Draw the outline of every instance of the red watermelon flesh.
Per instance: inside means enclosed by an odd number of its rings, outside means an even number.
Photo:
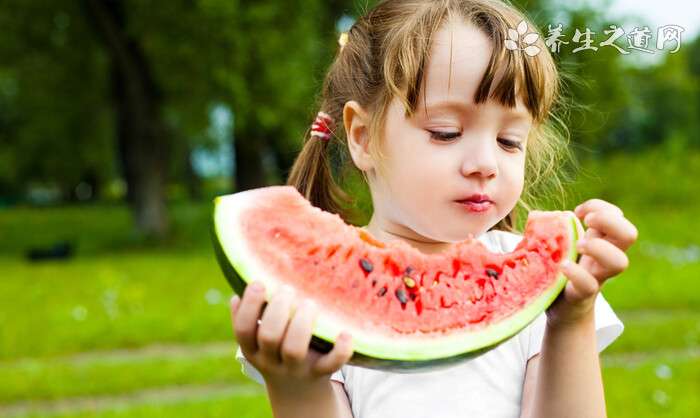
[[[580,225],[571,212],[530,212],[523,238],[513,252],[505,254],[492,253],[474,237],[455,244],[440,254],[426,254],[401,241],[384,243],[374,239],[368,231],[346,224],[339,216],[315,208],[291,186],[274,186],[217,198],[215,216],[215,235],[220,262],[239,294],[247,282],[258,280],[265,282],[270,295],[281,285],[290,285],[298,298],[311,298],[321,309],[320,324],[313,335],[329,342],[344,328],[352,333],[357,357],[372,368],[375,359],[383,366],[394,365],[402,369],[418,367],[416,363],[428,361],[432,366],[449,358],[465,357],[496,345],[527,325],[553,301],[566,282],[558,266],[565,258],[576,259],[574,246]]]

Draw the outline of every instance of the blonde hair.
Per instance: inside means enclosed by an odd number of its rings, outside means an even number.
[[[343,180],[350,171],[359,172],[350,158],[342,122],[343,109],[346,102],[354,100],[369,112],[369,153],[378,160],[382,160],[381,139],[387,110],[394,97],[398,98],[404,106],[406,117],[411,117],[416,110],[433,37],[447,21],[457,17],[475,25],[493,40],[493,52],[488,66],[475,94],[474,103],[485,103],[490,97],[507,107],[515,107],[518,93],[533,119],[533,127],[528,138],[525,167],[525,186],[517,205],[528,212],[544,196],[555,194],[563,200],[564,194],[560,165],[574,159],[568,148],[568,131],[556,111],[560,103],[562,82],[555,63],[541,35],[535,44],[541,51],[531,58],[522,51],[511,51],[504,46],[508,28],[515,28],[523,19],[531,29],[536,27],[523,14],[508,2],[491,0],[383,0],[358,19],[349,30],[326,74],[318,105],[339,124],[327,142],[305,135],[306,140],[292,167],[287,183],[296,187],[314,206],[339,215],[350,223],[357,215],[352,206],[354,199],[342,189],[335,177]],[[517,207],[493,228],[515,232]],[[497,71],[503,71],[499,81],[489,96]]]

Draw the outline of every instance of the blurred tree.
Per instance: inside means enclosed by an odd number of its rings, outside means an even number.
[[[314,108],[326,67],[338,49],[335,23],[344,14],[356,17],[375,2],[363,4],[340,0],[253,1],[247,0],[104,0],[69,1],[5,0],[0,11],[0,23],[5,35],[0,40],[0,196],[19,195],[30,184],[56,184],[66,197],[76,196],[76,186],[83,181],[98,193],[102,184],[120,175],[126,180],[137,226],[146,231],[165,231],[165,184],[186,184],[191,196],[196,196],[200,186],[191,166],[191,153],[198,148],[217,145],[208,132],[213,103],[220,103],[233,113],[234,185],[239,190],[283,182],[294,159],[306,130],[318,110]],[[686,40],[678,54],[666,54],[659,65],[635,66],[612,47],[572,54],[573,42],[555,56],[567,77],[572,103],[576,105],[569,121],[575,147],[585,150],[633,149],[672,138],[684,138],[691,145],[698,142],[700,50],[697,39],[692,45]],[[544,35],[548,24],[563,23],[568,42],[576,29],[596,31],[595,45],[607,37],[602,33],[612,23],[604,19],[606,8],[574,8],[549,0],[517,1],[533,18]]]
[[[138,229],[147,234],[161,236],[167,232],[168,222],[165,200],[165,186],[169,159],[170,139],[163,121],[162,110],[163,95],[160,86],[154,78],[149,61],[143,51],[140,40],[127,31],[125,7],[123,0],[83,0],[83,6],[89,21],[104,45],[110,60],[111,91],[117,123],[116,134],[118,153],[127,187],[127,200],[132,208]]]
[[[167,226],[164,189],[167,180],[185,181],[194,195],[198,187],[190,163],[190,154],[195,147],[212,142],[205,132],[212,102],[227,104],[235,113],[234,140],[236,159],[235,181],[240,189],[281,182],[291,166],[304,132],[317,110],[312,108],[327,63],[338,48],[334,22],[350,8],[350,2],[313,0],[290,2],[273,1],[257,2],[218,0],[175,0],[167,2],[115,0],[55,1],[47,5],[37,0],[10,0],[0,12],[0,21],[10,36],[0,40],[0,106],[11,108],[0,120],[1,161],[13,161],[0,169],[0,183],[6,189],[31,181],[59,183],[68,196],[77,183],[86,178],[98,184],[120,173],[127,183],[127,197],[132,206],[137,226],[144,232],[162,234]],[[51,72],[42,70],[53,63]]]
[[[614,147],[629,150],[640,149],[646,146],[659,144],[671,140],[681,143],[685,146],[700,145],[700,100],[699,77],[692,72],[693,50],[698,41],[693,44],[685,45],[675,54],[667,53],[659,63],[655,65],[627,70],[626,87],[635,92],[631,105],[626,109],[615,127],[610,131],[617,136]]]
[[[626,70],[622,53],[613,46],[600,46],[612,35],[603,33],[617,23],[606,19],[607,7],[593,9],[590,5],[573,9],[564,9],[567,48],[557,55],[564,79],[568,103],[568,121],[571,134],[572,145],[580,157],[594,157],[605,150],[611,143],[610,136],[615,123],[630,103],[632,91],[625,87]],[[592,32],[590,46],[597,49],[586,49],[586,31]],[[626,48],[624,37],[614,42],[617,47]],[[577,31],[582,34],[577,43],[574,38]]]
[[[255,34],[255,36],[241,36],[233,40],[236,52],[227,84],[230,88],[236,120],[234,135],[236,162],[235,184],[238,191],[284,181],[298,150],[302,134],[310,123],[318,110],[311,107],[320,90],[323,73],[337,48],[335,23],[343,14],[351,12],[352,1],[324,1],[316,0],[281,2],[266,2],[241,0],[237,23],[242,34]]]
[[[69,1],[50,2],[7,0],[0,9],[0,23],[4,36],[0,37],[0,138],[0,194],[18,199],[28,186],[49,184],[57,187],[67,199],[74,195],[75,186],[90,172],[101,182],[112,176],[114,168],[111,158],[109,103],[104,99],[106,91],[106,62],[97,43],[92,40],[77,3]]]

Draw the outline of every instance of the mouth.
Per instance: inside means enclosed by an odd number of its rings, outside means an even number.
[[[475,194],[464,199],[454,201],[456,202],[466,209],[472,212],[484,212],[488,210],[492,207],[494,202],[490,199],[488,195]]]
[[[470,196],[463,199],[457,200],[455,200],[459,203],[485,203],[487,202],[493,204],[493,202],[488,195],[482,194],[475,194]]]

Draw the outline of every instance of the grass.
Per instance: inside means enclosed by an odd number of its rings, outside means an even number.
[[[14,259],[3,260],[4,269],[13,280],[0,281],[0,302],[4,307],[0,319],[4,323],[13,322],[11,318],[21,318],[21,325],[5,327],[0,331],[0,360],[21,356],[42,356],[113,347],[136,347],[155,341],[197,342],[227,339],[233,334],[227,325],[228,299],[232,293],[220,273],[211,254],[151,251],[76,258],[70,261],[33,264]],[[25,314],[29,308],[32,315]]]
[[[4,277],[0,282],[0,410],[1,416],[119,417],[165,416],[172,417],[272,417],[263,388],[241,374],[239,365],[233,357],[234,344],[226,305],[231,294],[209,248],[209,203],[180,203],[172,205],[173,237],[157,246],[131,232],[129,213],[123,205],[100,205],[0,210],[0,263]],[[604,162],[590,162],[585,169],[608,183],[582,178],[576,187],[576,203],[590,197],[600,197],[618,204],[639,229],[639,240],[628,252],[631,268],[605,285],[602,292],[626,325],[624,334],[603,353],[603,371],[610,417],[692,417],[699,406],[696,394],[700,392],[700,281],[700,268],[694,224],[700,201],[693,183],[700,173],[700,157],[691,153],[681,162],[657,166],[670,158],[652,153],[638,156],[615,156]],[[77,256],[65,262],[29,263],[23,257],[26,248],[61,239],[74,240]]]
[[[89,395],[106,395],[114,393],[126,393],[149,388],[174,385],[214,383],[227,383],[246,384],[251,382],[241,375],[235,367],[231,367],[231,358],[236,346],[232,339],[228,344],[193,345],[185,350],[167,346],[152,351],[151,355],[147,352],[115,354],[103,351],[99,351],[89,356],[82,355],[47,358],[31,358],[14,361],[0,367],[0,381],[11,382],[0,394],[0,402],[6,402],[35,399],[55,399],[68,396]]]
[[[645,362],[640,365],[631,366],[603,367],[603,375],[606,386],[606,401],[608,406],[609,416],[624,417],[695,417],[700,406],[700,401],[697,395],[700,381],[700,359],[683,360],[661,357]]]

